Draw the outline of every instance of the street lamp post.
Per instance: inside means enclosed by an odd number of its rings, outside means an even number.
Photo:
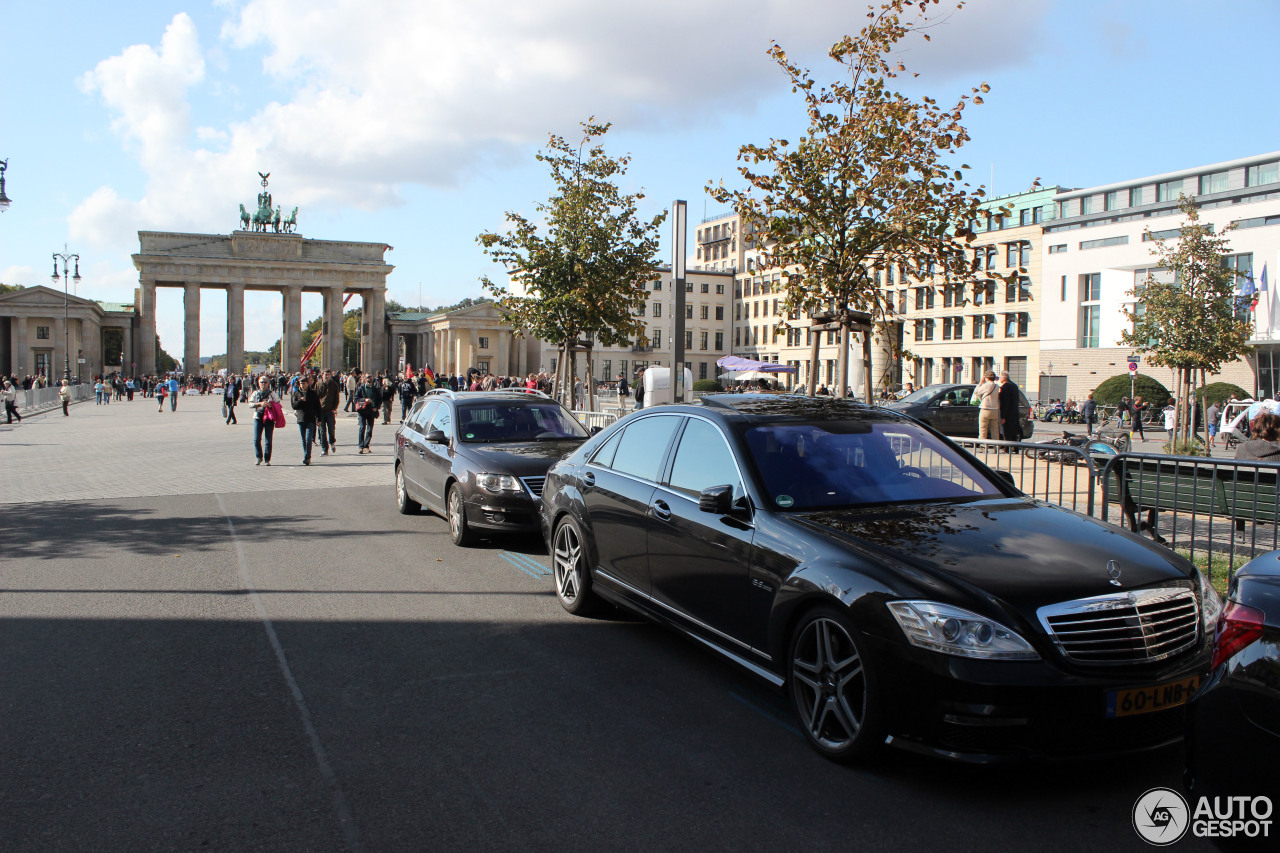
[[[53,272],[50,278],[55,285],[59,282],[58,261],[62,260],[62,273],[61,278],[64,284],[64,378],[69,384],[71,377],[69,363],[69,296],[68,289],[73,279],[77,287],[81,277],[78,271],[79,254],[67,252],[67,248],[64,243],[64,253],[52,253],[53,261]],[[68,276],[68,263],[74,260],[74,276]]]
[[[5,192],[5,183],[4,174],[7,169],[8,159],[0,161],[0,213],[7,211],[11,202]]]

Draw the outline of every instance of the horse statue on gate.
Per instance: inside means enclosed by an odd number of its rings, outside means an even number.
[[[273,217],[273,213],[270,208],[263,207],[253,214],[252,221],[254,231],[266,231]]]
[[[282,223],[282,229],[284,233],[292,233],[296,232],[298,207],[295,206],[290,214]]]
[[[271,222],[274,233],[280,233],[281,229],[281,206],[277,206],[273,212]]]
[[[251,216],[245,208],[243,204],[239,204],[240,212],[240,221],[243,230],[247,230],[250,228]]]

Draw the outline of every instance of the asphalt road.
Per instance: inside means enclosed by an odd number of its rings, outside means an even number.
[[[1129,823],[1133,802],[1152,786],[1177,786],[1182,758],[1178,750],[1120,760],[989,769],[950,765],[895,752],[864,768],[837,767],[808,750],[780,694],[665,629],[625,618],[585,620],[565,614],[552,595],[548,558],[537,539],[495,541],[467,551],[453,547],[440,518],[395,514],[385,427],[378,459],[386,484],[335,487],[298,465],[288,477],[316,476],[322,486],[74,500],[7,502],[0,507],[0,849],[8,851],[93,850],[948,850],[1146,850]],[[207,400],[181,423],[152,414],[77,412],[84,420],[122,418],[103,440],[128,445],[166,428],[197,436],[210,473],[234,464],[256,474],[239,433],[218,423]],[[117,447],[86,450],[63,444],[59,453],[116,463]],[[55,443],[54,430],[31,418],[27,444]],[[0,463],[25,452],[3,435]],[[1190,838],[1177,849],[1208,849]]]

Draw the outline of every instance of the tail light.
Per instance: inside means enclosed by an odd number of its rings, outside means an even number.
[[[1211,666],[1214,669],[1257,640],[1263,635],[1264,615],[1262,611],[1228,600],[1219,620],[1215,635]]]

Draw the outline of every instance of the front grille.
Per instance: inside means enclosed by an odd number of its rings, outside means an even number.
[[[1196,598],[1192,590],[1181,588],[1162,588],[1111,594],[1057,604],[1039,608],[1038,614],[1042,623],[1066,657],[1078,663],[1098,665],[1117,665],[1160,661],[1194,645],[1199,635],[1200,615]]]
[[[520,478],[532,496],[536,499],[541,499],[544,485],[546,478],[545,476],[538,477],[528,477]]]

